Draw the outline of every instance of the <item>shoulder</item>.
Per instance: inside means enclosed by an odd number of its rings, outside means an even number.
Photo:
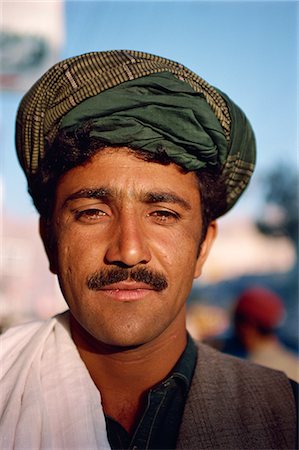
[[[0,337],[0,360],[3,373],[14,363],[25,350],[29,349],[32,351],[40,345],[43,339],[48,335],[55,325],[62,323],[66,320],[67,312],[56,316],[47,320],[39,320],[26,323],[12,327],[5,331]]]
[[[204,344],[197,344],[198,352],[198,358],[195,375],[195,382],[198,377],[206,379],[207,374],[210,373],[208,383],[217,384],[219,393],[222,388],[225,392],[229,384],[231,392],[237,391],[238,395],[244,395],[251,391],[257,396],[264,396],[273,393],[279,388],[293,399],[293,395],[290,383],[286,375],[279,371],[264,367],[236,357],[222,353]]]
[[[197,343],[198,360],[197,367],[200,370],[204,370],[208,366],[215,368],[217,368],[217,373],[227,373],[232,377],[232,372],[238,374],[238,377],[242,375],[249,379],[253,376],[266,377],[273,377],[287,379],[286,375],[279,371],[264,367],[244,359],[221,352],[205,344]]]
[[[12,350],[19,351],[24,347],[35,333],[42,327],[43,327],[46,321],[33,321],[30,322],[11,327],[4,332],[0,337],[0,344],[1,342],[0,350],[2,356],[8,353]]]
[[[228,410],[233,414],[234,420],[241,419],[256,427],[257,421],[264,419],[263,428],[278,429],[288,429],[290,424],[295,428],[296,418],[296,404],[293,390],[290,381],[284,373],[276,370],[261,366],[233,356],[222,353],[204,344],[198,344],[198,359],[190,392],[190,401],[200,398],[208,404],[213,398],[215,402],[213,415],[218,415],[219,420],[227,414]]]
[[[202,344],[198,344],[198,358],[186,404],[180,432],[180,439],[178,448],[208,448],[227,448],[250,448],[254,449],[267,448],[275,448],[279,449],[294,448],[296,429],[296,410],[293,392],[288,378],[281,372],[263,367],[220,352]]]
[[[208,361],[210,365],[217,366],[229,369],[233,367],[234,369],[238,368],[240,370],[259,370],[260,366],[240,357],[231,355],[227,353],[224,353],[214,348],[209,345],[197,342],[196,344],[198,357],[198,362],[200,366],[202,362],[203,363]]]

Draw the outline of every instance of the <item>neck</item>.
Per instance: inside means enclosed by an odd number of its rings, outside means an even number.
[[[171,325],[152,341],[133,347],[117,347],[94,340],[71,315],[71,328],[72,336],[80,355],[101,395],[104,413],[118,420],[130,432],[136,420],[144,408],[145,395],[148,390],[165,378],[170,372],[185,349],[187,336],[186,337],[185,316],[183,311],[177,317]]]
[[[278,338],[274,335],[273,334],[266,336],[262,336],[258,334],[251,340],[248,346],[250,351],[254,351],[262,348],[265,347],[269,346],[269,344],[271,344],[279,342]]]

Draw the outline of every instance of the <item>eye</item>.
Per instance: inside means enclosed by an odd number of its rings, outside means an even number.
[[[75,213],[75,216],[77,220],[83,221],[87,223],[94,222],[99,220],[103,217],[107,216],[107,214],[103,211],[99,209],[93,208],[84,210],[80,211],[76,211]]]
[[[168,210],[158,210],[153,212],[147,215],[153,218],[154,218],[155,222],[159,223],[160,224],[171,224],[176,222],[179,218],[179,214],[176,213]]]

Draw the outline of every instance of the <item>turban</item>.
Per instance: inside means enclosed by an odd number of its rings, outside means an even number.
[[[227,210],[232,207],[246,187],[253,172],[255,161],[255,139],[250,123],[240,108],[230,100],[228,96],[210,85],[204,80],[181,64],[164,58],[138,51],[108,51],[90,53],[67,59],[55,65],[41,77],[24,97],[19,107],[16,126],[16,144],[19,160],[27,177],[29,186],[46,152],[50,150],[59,129],[74,130],[86,121],[91,123],[90,135],[109,145],[118,145],[141,149],[154,153],[162,148],[172,161],[189,170],[196,170],[208,167],[220,167],[227,191],[226,197]]]

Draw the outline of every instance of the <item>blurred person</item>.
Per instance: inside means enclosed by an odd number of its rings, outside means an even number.
[[[226,345],[223,350],[228,353],[236,354],[236,348],[239,356],[243,356],[255,363],[285,372],[289,378],[299,381],[299,361],[297,357],[283,345],[278,336],[278,329],[285,316],[285,309],[281,298],[275,293],[268,289],[258,286],[246,290],[241,294],[236,303],[233,319],[236,342],[232,345],[231,343]]]
[[[244,114],[227,96],[179,63],[139,51],[111,51],[85,54],[58,63],[45,74],[23,98],[17,116],[16,140],[19,159],[27,177],[29,191],[40,214],[40,232],[52,272],[58,276],[61,289],[69,308],[66,312],[44,322],[33,322],[8,330],[2,337],[2,384],[0,434],[1,448],[125,449],[294,448],[296,431],[295,385],[282,373],[222,354],[203,344],[196,344],[186,331],[186,301],[194,278],[199,277],[216,234],[216,219],[231,209],[247,186],[255,165],[255,140],[251,126]]]

